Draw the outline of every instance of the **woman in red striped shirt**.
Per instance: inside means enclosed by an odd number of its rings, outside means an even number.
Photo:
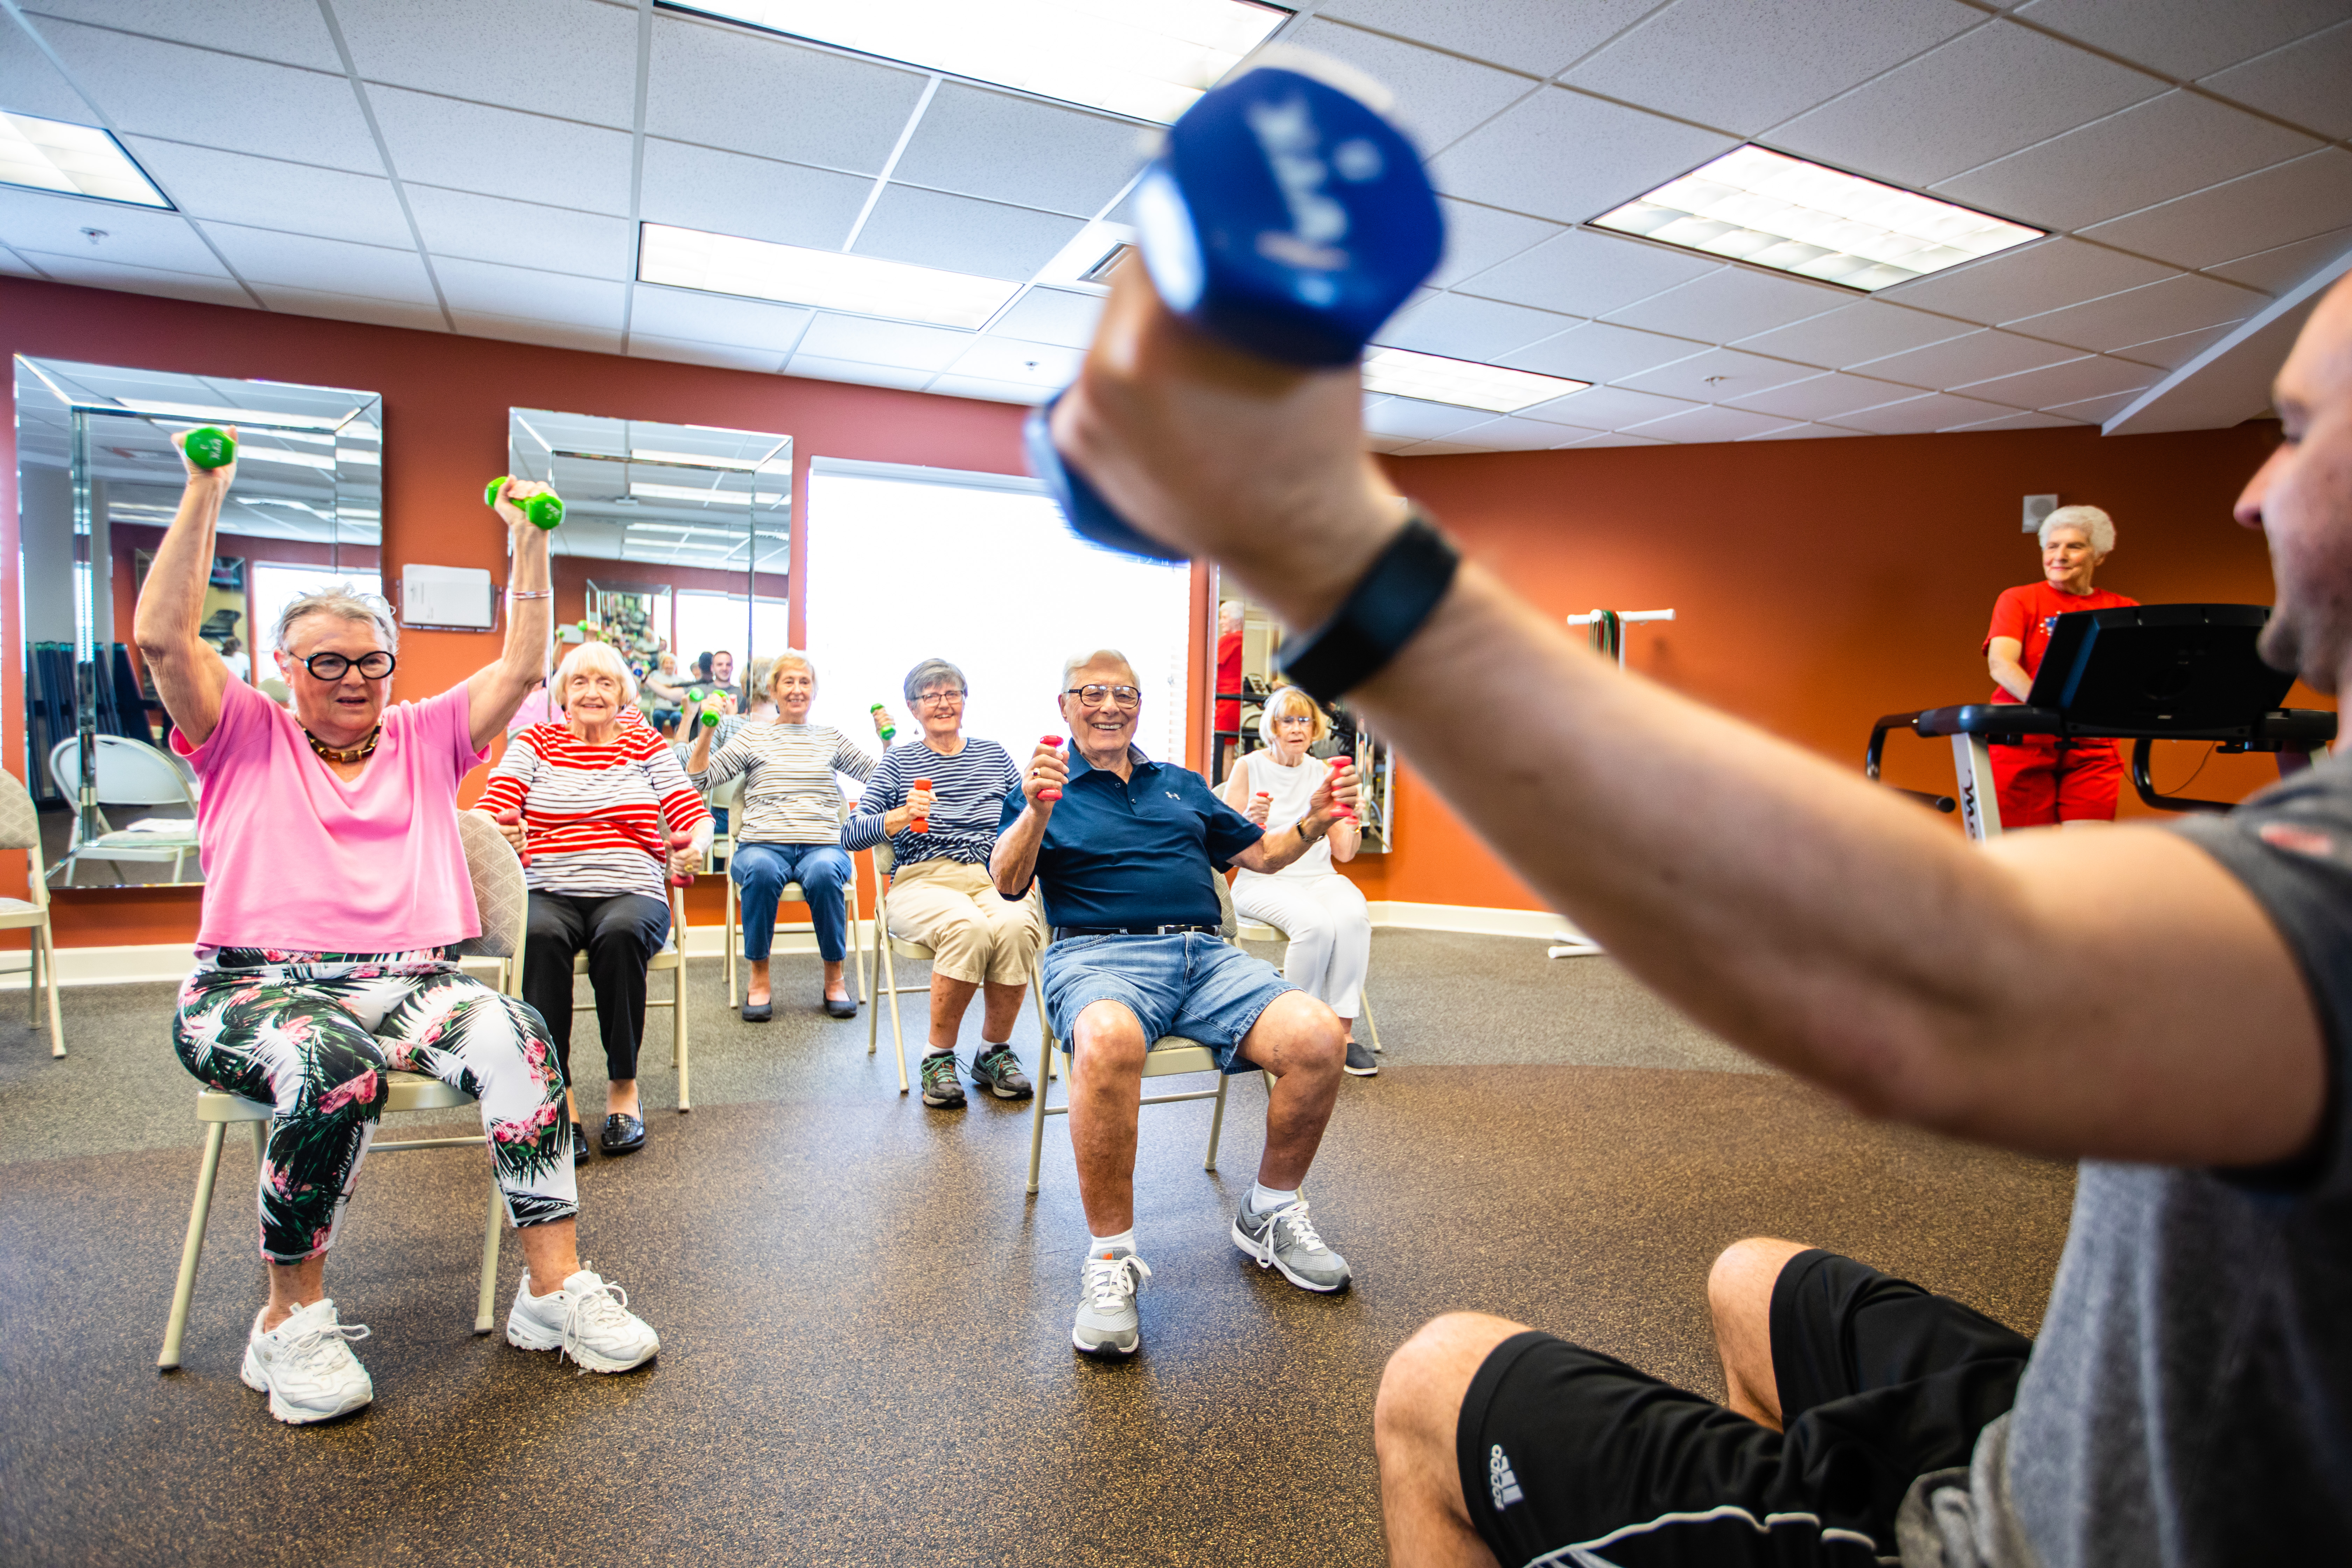
[[[563,721],[534,725],[511,738],[477,808],[496,816],[518,810],[523,821],[507,834],[528,855],[529,926],[524,958],[523,997],[545,1018],[568,1087],[574,956],[585,948],[608,1068],[607,1112],[599,1142],[604,1153],[618,1155],[644,1146],[646,1134],[635,1079],[646,994],[646,965],[670,933],[669,876],[698,869],[710,842],[713,820],[662,738],[635,714],[636,681],[610,646],[588,642],[569,654],[550,683],[551,697]],[[586,1157],[586,1143],[576,1104],[572,1106],[575,1161]],[[680,848],[669,847],[675,834],[690,836]]]

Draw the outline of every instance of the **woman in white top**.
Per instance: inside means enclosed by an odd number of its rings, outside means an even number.
[[[844,979],[848,931],[843,893],[854,873],[851,858],[837,846],[840,835],[838,772],[864,781],[872,775],[876,760],[834,728],[805,722],[816,685],[813,664],[797,649],[778,655],[766,689],[778,710],[772,722],[747,721],[712,756],[711,728],[699,729],[686,767],[690,782],[705,792],[742,773],[747,780],[728,871],[739,887],[744,952],[750,971],[741,1016],[761,1022],[772,1016],[769,958],[781,889],[790,880],[803,889],[824,964],[824,1011],[832,1017],[851,1018],[857,1013]]]
[[[1332,865],[1354,858],[1360,844],[1360,827],[1351,818],[1335,820],[1326,838],[1289,865],[1271,875],[1242,869],[1231,888],[1235,909],[1242,916],[1277,927],[1289,937],[1284,975],[1351,1025],[1361,1008],[1362,987],[1369,963],[1370,929],[1368,906],[1360,890]],[[1223,787],[1226,802],[1274,832],[1294,825],[1305,816],[1310,797],[1328,773],[1328,764],[1307,751],[1329,733],[1328,719],[1308,694],[1297,687],[1282,687],[1269,696],[1262,710],[1260,731],[1269,748],[1241,757]],[[1379,1070],[1371,1052],[1350,1038],[1344,1070],[1354,1076],[1371,1077]]]

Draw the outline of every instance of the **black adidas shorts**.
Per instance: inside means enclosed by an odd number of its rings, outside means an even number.
[[[1813,1249],[1792,1258],[1778,1278],[1769,1311],[1773,1364],[1788,1428],[1778,1434],[1700,1396],[1672,1387],[1614,1359],[1538,1331],[1522,1332],[1496,1348],[1472,1380],[1457,1423],[1457,1462],[1472,1522],[1504,1568],[1584,1562],[1580,1548],[1622,1568],[1673,1564],[1870,1564],[1895,1554],[1894,1516],[1915,1477],[1969,1462],[1979,1431],[2011,1406],[2032,1342],[1971,1309],[1834,1254]]]

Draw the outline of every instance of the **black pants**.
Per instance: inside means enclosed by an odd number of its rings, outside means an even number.
[[[635,893],[600,898],[530,891],[523,981],[524,998],[544,1018],[568,1086],[572,1080],[570,1064],[574,956],[584,947],[611,1081],[635,1080],[646,998],[646,964],[667,939],[671,914],[667,900]]]

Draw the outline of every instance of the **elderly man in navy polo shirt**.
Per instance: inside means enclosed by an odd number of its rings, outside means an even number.
[[[1129,1356],[1140,1343],[1135,1296],[1150,1271],[1135,1251],[1132,1179],[1142,1069],[1150,1042],[1173,1033],[1211,1046],[1226,1073],[1262,1068],[1274,1077],[1258,1177],[1230,1232],[1241,1251],[1308,1291],[1335,1292],[1350,1283],[1347,1262],[1320,1241],[1298,1192],[1335,1103],[1349,1029],[1328,1007],[1220,937],[1220,907],[1213,879],[1231,864],[1270,874],[1301,856],[1358,795],[1352,767],[1320,787],[1297,826],[1270,835],[1217,798],[1196,773],[1151,761],[1132,745],[1141,701],[1136,677],[1125,656],[1106,648],[1066,662],[1059,703],[1076,742],[1074,757],[1043,745],[1030,761],[1020,795],[1007,797],[990,868],[1000,894],[1016,900],[1039,879],[1054,941],[1044,952],[1041,1005],[1071,1054],[1070,1129],[1090,1238],[1072,1342],[1089,1355]]]

